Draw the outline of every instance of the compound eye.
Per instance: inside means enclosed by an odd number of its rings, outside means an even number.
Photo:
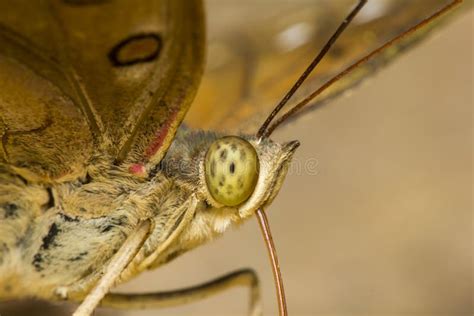
[[[247,141],[239,137],[233,136],[227,136],[219,139],[213,142],[206,153],[205,160],[205,177],[208,190],[214,199],[220,203],[227,206],[235,206],[240,204],[247,200],[253,192],[258,179],[259,171],[259,163],[257,154],[253,146]]]

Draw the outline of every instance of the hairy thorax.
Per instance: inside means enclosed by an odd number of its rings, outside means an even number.
[[[126,281],[144,270],[155,268],[225,232],[227,228],[240,223],[249,218],[257,208],[264,207],[270,203],[280,187],[297,143],[293,142],[281,145],[267,140],[261,142],[249,136],[248,141],[252,143],[261,162],[260,173],[253,192],[245,202],[235,206],[227,206],[213,199],[209,192],[203,171],[206,152],[219,136],[212,133],[188,131],[184,130],[178,134],[163,161],[138,177],[130,172],[126,165],[120,166],[105,162],[91,164],[83,176],[74,181],[52,184],[33,184],[0,164],[0,299],[16,299],[24,297],[34,297],[52,300],[64,299],[81,300],[91,289],[104,272],[110,260],[143,221],[150,221],[150,231],[134,258],[122,272],[117,283]],[[223,164],[229,178],[228,184],[239,184],[229,179],[233,177],[238,179],[240,164],[231,159],[225,160],[225,151],[235,151],[235,157],[241,156],[237,146],[233,146],[232,139],[222,138],[222,146],[211,159],[224,159]]]
[[[92,286],[112,256],[116,253],[127,237],[137,226],[140,221],[148,219],[153,222],[153,230],[138,257],[145,259],[162,239],[168,225],[175,219],[169,210],[170,205],[183,203],[183,195],[173,190],[173,183],[159,173],[151,179],[137,179],[116,171],[103,177],[50,186],[28,184],[17,177],[2,172],[0,186],[0,299],[12,299],[30,296],[48,299],[65,299],[68,295],[80,296]],[[140,272],[138,260],[134,265],[133,274]]]

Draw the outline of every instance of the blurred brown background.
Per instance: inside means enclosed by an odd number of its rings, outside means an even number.
[[[295,166],[274,203],[268,211],[284,277],[290,315],[473,315],[473,189],[473,14],[469,12],[416,49],[406,54],[353,93],[279,131],[275,138],[281,140],[299,139],[302,144],[295,158]],[[141,275],[118,290],[132,292],[168,289],[195,284],[240,267],[254,267],[260,274],[266,315],[277,315],[272,275],[266,252],[255,219],[241,228],[227,233],[224,237],[179,258],[170,265]],[[235,289],[202,302],[178,308],[162,310],[121,312],[121,315],[245,315],[247,304],[247,290]],[[50,315],[64,310],[41,304],[29,309],[0,304],[1,316],[40,313]],[[96,315],[118,315],[114,310],[100,310]],[[314,168],[312,172],[305,172],[304,166]]]

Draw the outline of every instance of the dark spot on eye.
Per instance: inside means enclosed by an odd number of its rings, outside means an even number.
[[[80,207],[79,210],[81,212],[86,213],[87,211],[88,210],[83,207]]]
[[[231,192],[233,190],[233,186],[231,185],[227,185],[226,189],[227,187],[227,192]]]
[[[162,40],[160,35],[156,33],[145,33],[133,35],[121,41],[112,48],[108,55],[109,60],[113,65],[118,67],[135,65],[136,64],[149,62],[155,60],[159,56],[162,46]]]
[[[222,186],[225,184],[223,182],[219,182],[219,186],[223,187]]]
[[[50,227],[50,228],[46,236],[43,237],[42,242],[41,249],[48,250],[50,247],[54,242],[58,234],[61,230],[57,227],[56,223],[53,223]]]
[[[240,177],[238,179],[238,184],[239,188],[243,188],[244,182],[243,183],[243,179],[244,178]]]
[[[10,218],[17,218],[18,216],[18,207],[16,204],[12,203],[6,203],[2,205],[1,206],[1,207],[4,211],[4,215],[5,219]]]
[[[224,149],[220,151],[220,155],[221,161],[225,161],[227,157],[227,149]]]
[[[225,176],[221,176],[220,181],[221,182],[225,183],[226,181],[226,180]]]
[[[215,175],[216,161],[213,159],[211,163],[210,170],[211,177],[213,177],[214,179]]]
[[[232,143],[231,146],[231,150],[234,152],[238,151],[237,150],[237,145],[234,143]]]
[[[235,170],[235,163],[233,162],[232,161],[229,167],[229,170],[231,174],[234,174]]]
[[[242,149],[239,151],[240,155],[240,159],[243,163],[246,159],[246,152]]]
[[[221,149],[221,145],[219,143],[217,146],[217,150]]]
[[[219,194],[219,190],[216,188],[214,191],[215,194]]]

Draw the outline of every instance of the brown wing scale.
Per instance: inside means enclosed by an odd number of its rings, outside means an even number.
[[[83,175],[92,155],[106,157],[116,163],[138,163],[146,167],[159,161],[164,154],[177,128],[192,100],[200,78],[204,55],[204,39],[203,14],[200,1],[147,1],[138,3],[130,0],[102,1],[14,1],[2,0],[0,4],[0,58],[2,93],[0,98],[2,146],[0,152],[1,161],[27,178],[42,181],[69,179]]]

